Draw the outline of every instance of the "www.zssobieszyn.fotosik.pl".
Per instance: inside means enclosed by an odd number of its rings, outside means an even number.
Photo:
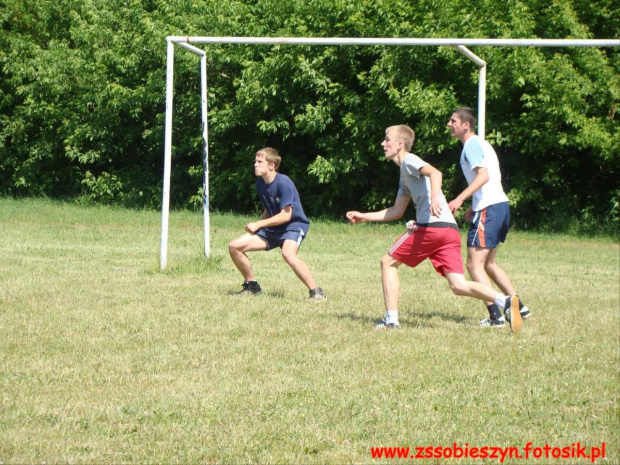
[[[531,460],[544,459],[569,460],[587,459],[593,464],[599,459],[606,459],[606,445],[604,441],[600,446],[585,446],[578,442],[568,446],[558,447],[547,444],[543,446],[537,446],[532,443],[528,443],[522,447],[513,446],[509,447],[502,447],[486,446],[476,447],[468,444],[460,445],[455,443],[450,446],[381,447],[371,447],[371,455],[373,459],[480,459],[495,460],[501,463],[508,459]]]

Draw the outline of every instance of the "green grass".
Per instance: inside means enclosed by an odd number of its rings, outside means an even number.
[[[606,443],[607,458],[598,463],[619,463],[619,245],[611,240],[512,233],[498,257],[534,314],[519,335],[511,335],[509,330],[480,330],[476,325],[486,312],[481,302],[454,296],[427,261],[414,270],[401,267],[401,332],[376,331],[373,322],[383,315],[379,260],[403,229],[403,225],[360,225],[315,221],[301,252],[329,299],[315,304],[276,251],[252,254],[253,266],[264,290],[263,296],[242,298],[230,294],[240,288],[241,278],[227,254],[227,243],[242,232],[248,218],[227,214],[212,214],[212,259],[204,260],[201,214],[172,212],[167,270],[159,271],[160,214],[32,200],[0,200],[0,463],[390,463],[408,461],[371,458],[371,446],[512,446],[565,447],[578,442],[588,447]],[[589,460],[532,460],[503,463],[585,463]],[[491,460],[441,460],[448,463],[500,463]],[[408,460],[435,465],[439,460]]]

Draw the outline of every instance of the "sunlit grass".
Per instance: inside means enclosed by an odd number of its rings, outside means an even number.
[[[499,256],[534,315],[517,336],[502,330],[482,331],[475,325],[486,314],[481,302],[455,296],[427,262],[414,270],[401,267],[401,332],[374,331],[373,324],[383,314],[379,260],[403,229],[403,225],[355,225],[315,221],[300,253],[329,297],[325,303],[308,302],[307,291],[275,251],[251,255],[264,295],[245,299],[231,294],[240,288],[241,278],[227,255],[227,243],[241,233],[248,218],[227,214],[212,214],[212,258],[204,260],[201,215],[185,212],[172,212],[167,270],[159,271],[160,214],[156,213],[70,205],[38,200],[2,200],[0,206],[0,462],[9,463],[242,463],[371,463],[370,446],[449,446],[455,443],[477,446],[522,447],[530,441],[539,446],[606,445],[607,463],[618,463],[619,325],[619,247],[612,240],[511,233]],[[554,463],[558,461],[530,460],[526,463]]]

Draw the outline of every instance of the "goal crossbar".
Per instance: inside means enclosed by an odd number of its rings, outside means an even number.
[[[448,38],[327,38],[315,37],[311,38],[305,37],[202,37],[180,36],[168,36],[167,40],[178,44],[182,43],[193,44],[279,44],[302,45],[389,45],[396,46],[400,45],[419,46],[513,46],[562,47],[620,47],[620,39],[502,39]]]
[[[189,36],[167,36],[167,48],[166,103],[162,213],[160,253],[160,269],[164,270],[167,264],[170,188],[172,142],[172,121],[174,65],[174,49],[176,45],[200,56],[201,78],[201,108],[203,128],[203,169],[204,241],[204,251],[206,258],[210,257],[209,177],[208,164],[209,156],[208,141],[206,52],[194,44],[260,44],[283,45],[318,45],[331,46],[350,45],[367,46],[371,45],[386,46],[450,46],[458,50],[479,67],[478,118],[478,134],[484,137],[485,131],[486,73],[486,62],[469,50],[466,46],[551,47],[620,47],[620,39],[474,39],[452,38],[352,38],[262,37],[211,37]]]

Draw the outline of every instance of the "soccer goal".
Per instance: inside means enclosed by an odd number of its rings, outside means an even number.
[[[208,162],[209,158],[207,104],[207,78],[206,51],[192,44],[250,44],[340,46],[353,45],[416,46],[449,46],[457,49],[479,67],[478,114],[478,134],[484,137],[485,132],[486,84],[486,62],[469,50],[467,46],[501,46],[520,47],[527,46],[550,47],[620,47],[620,39],[473,39],[371,38],[311,38],[243,37],[198,37],[170,36],[166,38],[167,49],[166,105],[162,216],[160,252],[160,269],[165,270],[167,263],[172,140],[174,61],[174,52],[176,45],[200,56],[201,82],[201,109],[203,128],[203,157],[204,253],[208,260],[210,256],[209,176]]]

